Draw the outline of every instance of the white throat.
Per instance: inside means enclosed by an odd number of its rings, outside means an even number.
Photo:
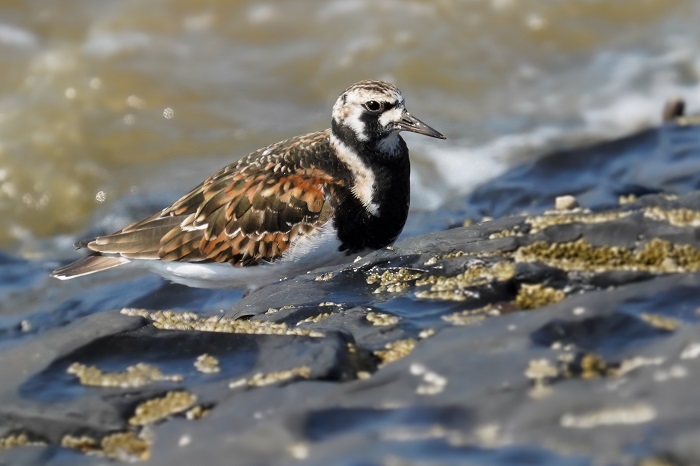
[[[349,169],[353,177],[353,183],[351,187],[352,194],[356,197],[369,213],[375,216],[379,215],[379,205],[374,200],[375,185],[376,181],[374,173],[365,163],[355,151],[341,141],[331,132],[330,139],[331,146],[334,148],[338,157]]]

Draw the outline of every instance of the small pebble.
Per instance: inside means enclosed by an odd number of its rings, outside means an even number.
[[[560,196],[556,197],[555,202],[555,209],[558,211],[563,211],[572,210],[577,207],[578,207],[578,203],[575,197],[570,195]]]
[[[665,123],[673,122],[672,121],[685,115],[685,103],[683,99],[676,97],[668,100],[665,104],[662,111],[662,121]]]

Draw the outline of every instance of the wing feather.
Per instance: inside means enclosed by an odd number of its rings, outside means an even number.
[[[327,144],[328,132],[321,132],[281,142],[253,153],[237,163],[223,168],[168,208],[142,221],[133,224],[116,233],[99,237],[87,243],[87,247],[95,252],[120,255],[126,258],[157,259],[168,261],[211,262],[228,262],[235,266],[253,265],[278,259],[298,237],[307,235],[330,220],[337,206],[335,199],[344,184],[321,169],[311,168],[309,162],[304,162],[298,148],[310,144]],[[328,146],[316,146],[328,150]]]

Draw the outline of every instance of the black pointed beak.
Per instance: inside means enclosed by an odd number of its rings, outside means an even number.
[[[432,137],[442,139],[447,139],[444,135],[421,121],[407,112],[404,112],[403,116],[397,123],[397,128],[401,131],[407,131]]]

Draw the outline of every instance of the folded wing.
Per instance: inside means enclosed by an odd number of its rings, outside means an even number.
[[[161,259],[167,261],[208,262],[226,262],[236,266],[254,265],[264,261],[271,262],[282,256],[296,238],[309,234],[329,221],[335,208],[331,192],[339,187],[338,181],[319,169],[300,169],[289,173],[264,170],[236,172],[233,167],[226,167],[168,208],[153,216],[129,226],[114,234],[99,237],[87,243],[88,249],[103,254],[113,254],[129,259]]]

